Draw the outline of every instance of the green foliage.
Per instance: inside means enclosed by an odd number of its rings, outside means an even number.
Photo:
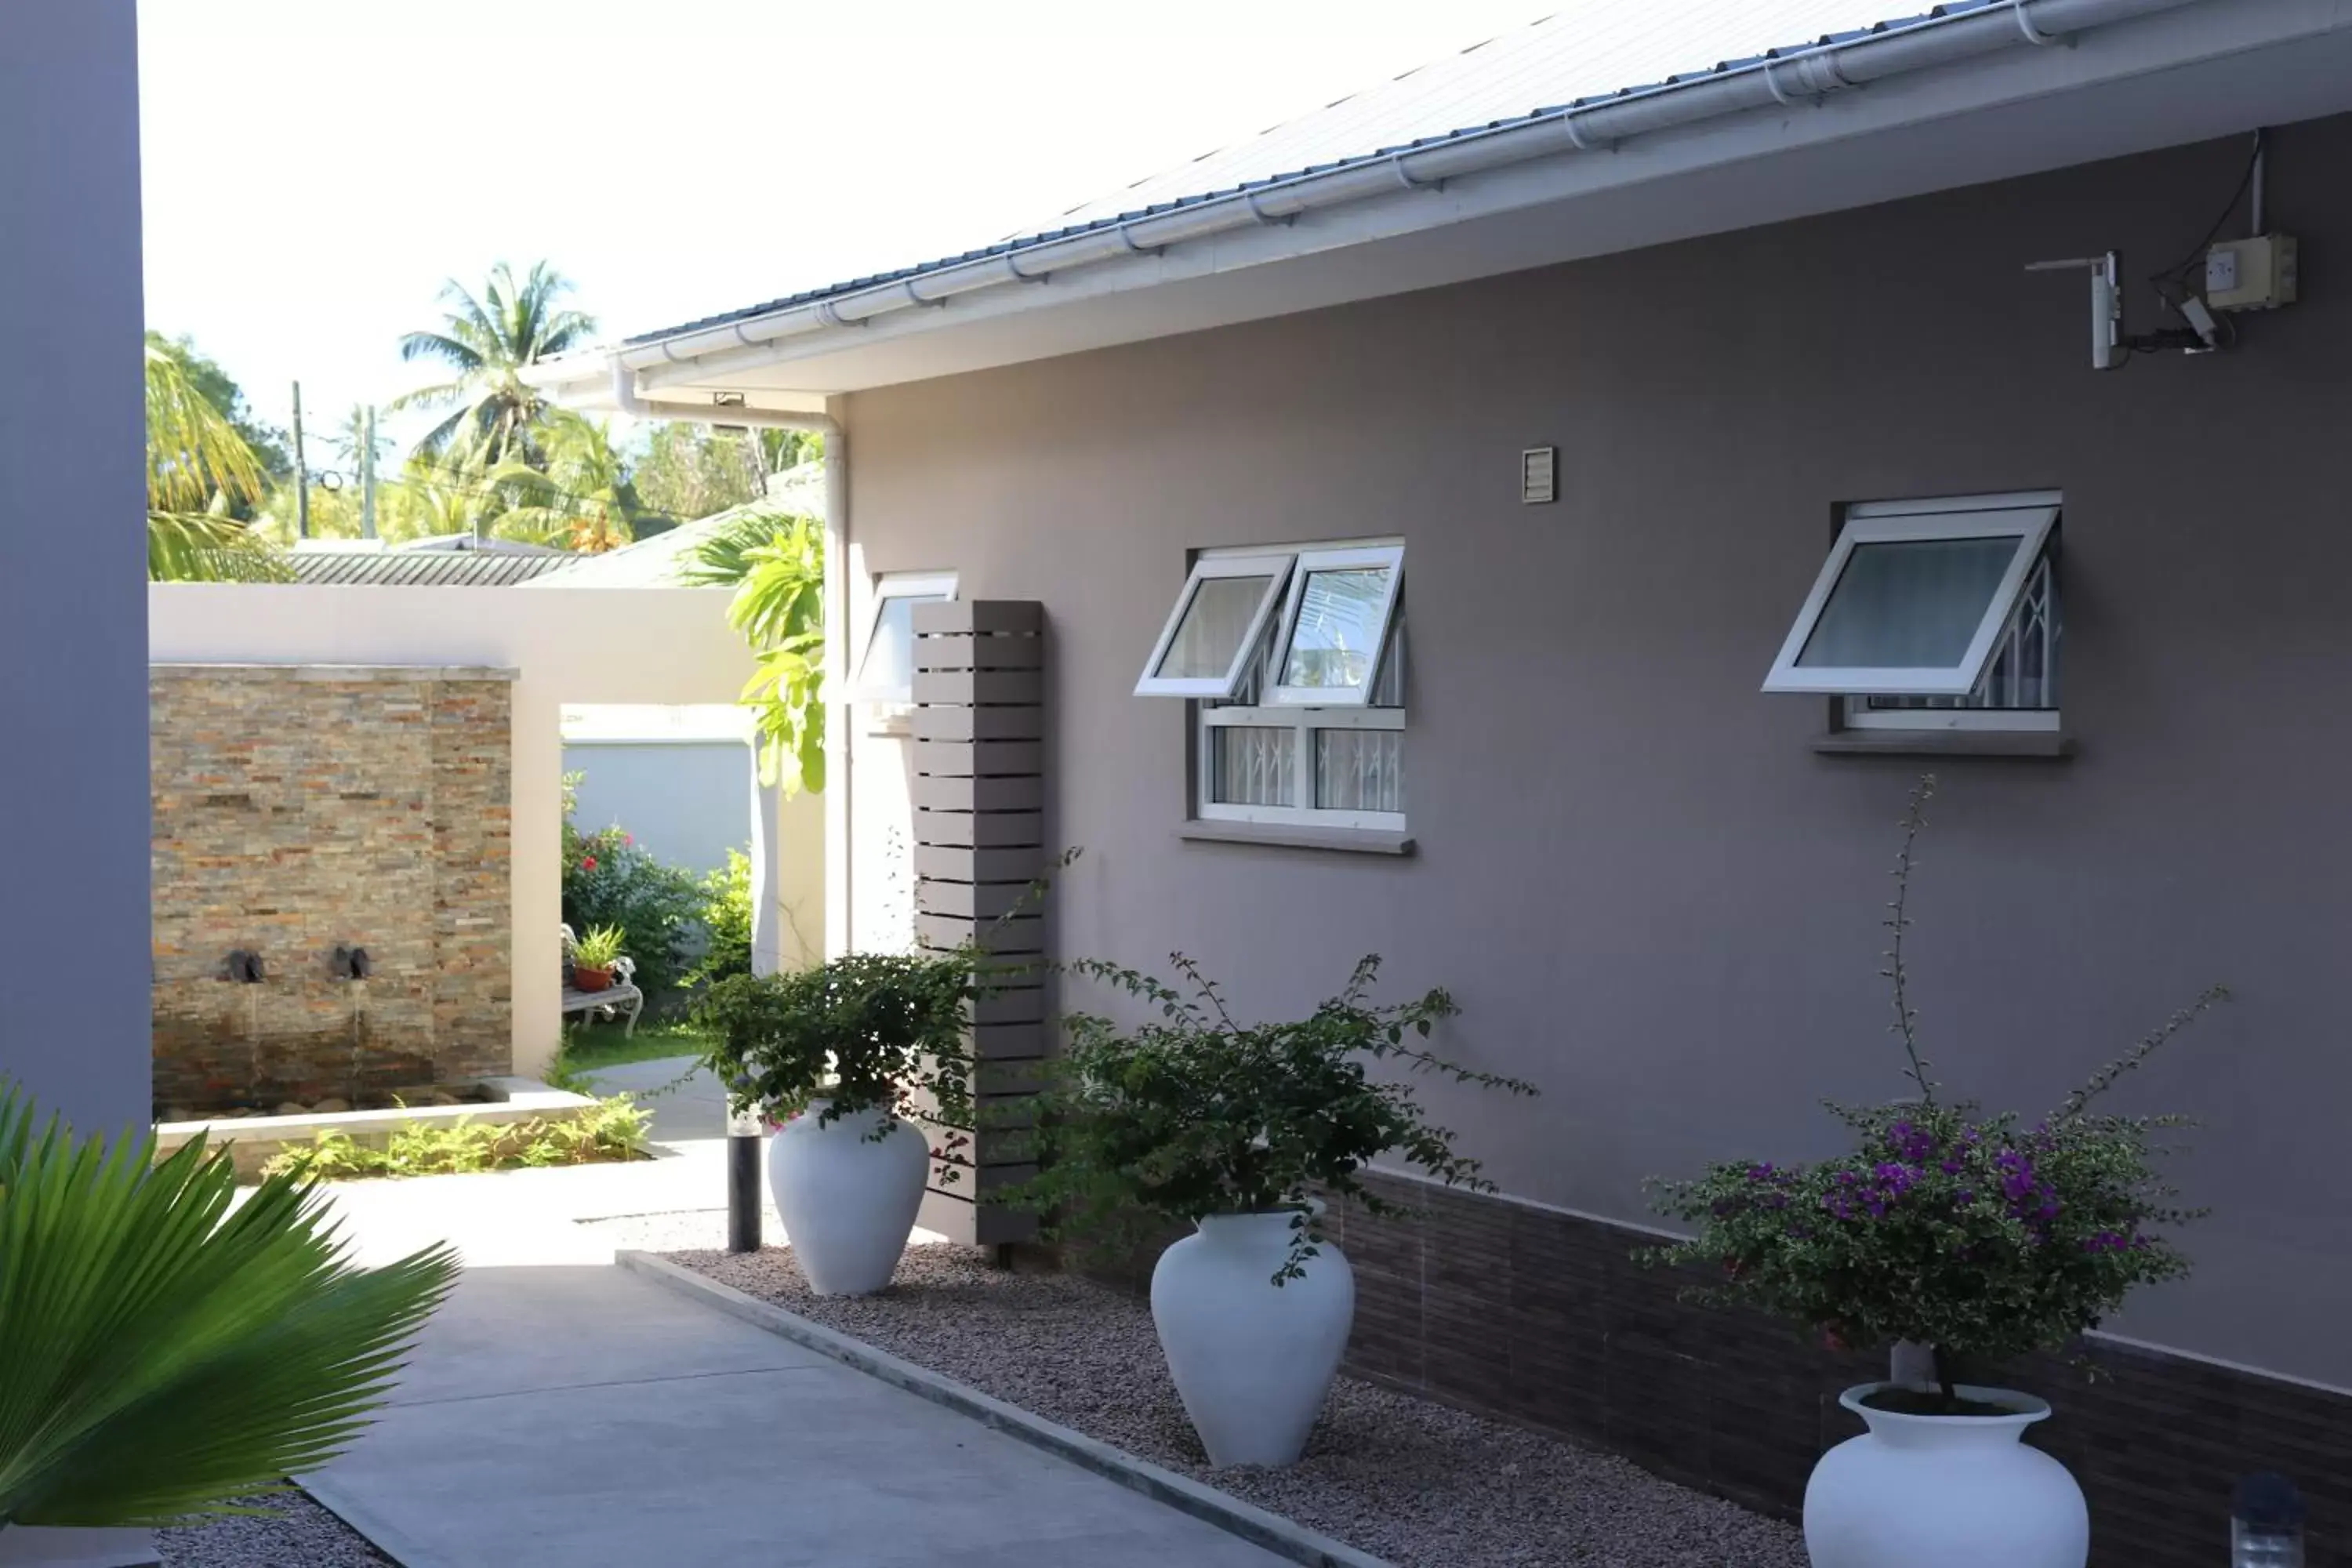
[[[919,1118],[948,1131],[934,1158],[949,1159],[967,1145],[973,1122],[973,1062],[966,1037],[967,1006],[1009,973],[974,950],[944,952],[851,954],[805,971],[763,976],[738,975],[715,984],[696,1006],[695,1021],[716,1037],[705,1061],[729,1089],[733,1109],[776,1116],[799,1112],[814,1098],[830,1101],[819,1122],[877,1110],[903,1121]]]
[[[805,531],[822,538],[822,523],[813,517],[761,507],[718,523],[682,552],[674,574],[678,585],[740,587],[752,571],[751,552],[774,543],[780,535],[796,536]]]
[[[615,924],[593,927],[578,934],[572,945],[572,956],[575,966],[606,970],[625,952],[626,932]]]
[[[2158,1131],[2183,1124],[2179,1117],[2129,1118],[2091,1112],[2095,1099],[2227,994],[2212,986],[2029,1129],[2015,1113],[1983,1115],[1972,1102],[1943,1100],[1920,1048],[1904,953],[1913,853],[1936,783],[1930,775],[1912,794],[1888,921],[1894,1025],[1916,1098],[1888,1107],[1829,1107],[1855,1137],[1851,1153],[1811,1165],[1741,1161],[1714,1164],[1697,1180],[1655,1184],[1660,1211],[1699,1226],[1690,1240],[1644,1252],[1645,1262],[1698,1268],[1721,1282],[1693,1289],[1695,1299],[1757,1310],[1854,1348],[1906,1342],[1934,1348],[1944,1400],[1951,1403],[1955,1364],[1982,1367],[2034,1350],[2056,1350],[2110,1314],[2135,1288],[2185,1275],[2189,1262],[2156,1227],[2190,1220],[2156,1171]]]
[[[267,1171],[320,1180],[475,1173],[515,1167],[539,1167],[630,1160],[641,1157],[648,1116],[629,1096],[598,1099],[593,1108],[573,1118],[533,1118],[511,1123],[481,1122],[467,1117],[439,1123],[412,1123],[391,1133],[382,1149],[359,1142],[347,1132],[321,1130],[310,1144],[286,1150],[269,1163]]]
[[[149,350],[165,353],[180,365],[192,389],[222,416],[252,454],[264,479],[276,481],[292,475],[287,431],[262,423],[256,416],[239,384],[216,362],[200,351],[188,335],[172,339],[151,330],[144,338]]]
[[[509,489],[515,500],[499,518],[504,534],[596,554],[633,541],[637,525],[648,518],[625,464],[612,444],[608,426],[565,410],[551,408],[541,414],[531,430],[534,463],[513,456],[488,468],[480,482]]]
[[[687,946],[704,905],[702,890],[691,872],[665,864],[635,844],[633,837],[617,826],[583,834],[572,821],[577,774],[564,780],[562,857],[562,919],[577,933],[609,925],[624,931],[623,950],[636,963],[635,983],[649,994],[678,985],[684,976]]]
[[[649,508],[683,520],[697,520],[761,499],[767,468],[761,444],[749,433],[720,433],[698,424],[678,422],[655,425],[647,434],[644,449],[633,466],[639,494]]]
[[[701,881],[702,905],[699,919],[707,941],[703,955],[687,977],[689,984],[704,984],[751,973],[753,916],[751,862],[745,853],[730,849],[726,867],[707,873]]]
[[[584,1094],[593,1093],[586,1076],[607,1068],[641,1061],[707,1056],[713,1037],[700,1026],[688,1019],[671,1019],[641,1022],[635,1030],[625,1033],[621,1026],[571,1021],[563,1029],[557,1057],[546,1079],[552,1086]]]
[[[399,344],[403,360],[435,362],[451,373],[448,380],[404,395],[390,407],[455,407],[419,440],[416,455],[436,460],[453,450],[472,451],[485,471],[509,460],[532,460],[540,455],[534,431],[548,407],[544,395],[520,377],[525,366],[589,342],[596,330],[593,318],[561,303],[573,286],[543,260],[519,279],[509,263],[496,265],[478,296],[452,278],[445,284],[439,298],[446,307],[439,328],[405,334]]]
[[[316,1468],[341,1452],[382,1402],[414,1336],[453,1284],[457,1264],[448,1247],[436,1247],[379,1269],[352,1267],[312,1184],[287,1173],[267,1178],[238,1205],[230,1159],[197,1140],[156,1163],[152,1139],[80,1140],[53,1119],[37,1131],[33,1108],[14,1086],[0,1089],[0,1525],[148,1526],[192,1514],[235,1511],[228,1500],[279,1486],[285,1475]]]
[[[151,334],[144,352],[149,575],[152,581],[269,581],[289,579],[291,571],[270,543],[239,520],[260,500],[267,479],[260,462],[228,414],[207,398],[186,356],[191,351]]]
[[[824,710],[822,695],[824,636],[824,534],[814,520],[793,516],[780,525],[769,543],[744,552],[748,571],[729,610],[730,622],[747,639],[758,661],[758,669],[745,689],[742,700],[754,709],[761,739],[761,776],[780,783],[785,795],[821,792],[824,784]]]
[[[1360,1173],[1373,1158],[1392,1152],[1448,1184],[1490,1191],[1475,1161],[1454,1152],[1452,1132],[1427,1121],[1409,1083],[1375,1079],[1369,1069],[1381,1062],[1522,1096],[1538,1092],[1525,1081],[1461,1067],[1414,1044],[1458,1009],[1444,990],[1381,1007],[1366,1001],[1379,972],[1376,955],[1360,962],[1343,990],[1303,1020],[1244,1026],[1234,1019],[1219,990],[1190,958],[1171,955],[1184,989],[1097,960],[1067,967],[1148,1004],[1160,1017],[1134,1026],[1083,1012],[1063,1018],[1067,1045],[1037,1106],[1042,1173],[1015,1191],[1011,1201],[1059,1213],[1055,1231],[1125,1242],[1153,1227],[1224,1214],[1298,1210],[1292,1246],[1275,1283],[1297,1276],[1322,1239],[1313,1194],[1352,1199],[1377,1215],[1399,1211],[1362,1184]]]

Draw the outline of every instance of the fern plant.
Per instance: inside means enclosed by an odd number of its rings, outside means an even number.
[[[313,1183],[289,1174],[268,1178],[239,1205],[230,1158],[198,1139],[156,1163],[152,1139],[81,1140],[10,1086],[0,1086],[0,1525],[151,1526],[201,1513],[253,1512],[228,1500],[268,1489],[339,1455],[383,1401],[414,1337],[455,1281],[455,1255],[438,1246],[378,1269],[352,1266]]]

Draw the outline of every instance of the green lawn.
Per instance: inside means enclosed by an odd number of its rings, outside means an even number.
[[[667,1058],[703,1055],[709,1042],[708,1035],[685,1020],[641,1023],[632,1037],[625,1037],[620,1025],[567,1026],[559,1060],[559,1068],[573,1072],[587,1072],[627,1063]]]

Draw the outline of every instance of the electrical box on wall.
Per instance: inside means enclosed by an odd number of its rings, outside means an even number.
[[[1524,449],[1521,459],[1521,500],[1524,504],[1543,504],[1554,501],[1557,497],[1557,447],[1546,446]]]
[[[2293,303],[2297,299],[2297,241],[2284,234],[2269,234],[2214,244],[2206,254],[2205,302],[2215,310],[2268,310]]]

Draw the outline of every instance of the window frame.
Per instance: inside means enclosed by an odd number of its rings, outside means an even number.
[[[1265,632],[1269,617],[1284,600],[1294,576],[1297,552],[1284,550],[1222,552],[1205,552],[1197,555],[1171,613],[1142,668],[1133,695],[1226,700],[1238,686]],[[1156,674],[1193,604],[1202,584],[1208,579],[1260,576],[1270,578],[1234,656],[1223,677],[1161,677]]]
[[[1269,659],[1260,706],[1274,708],[1305,708],[1368,709],[1393,635],[1402,592],[1403,543],[1303,548],[1297,552],[1285,601],[1283,620]],[[1303,609],[1306,588],[1312,573],[1361,569],[1385,566],[1388,583],[1378,610],[1376,637],[1370,650],[1367,680],[1355,688],[1284,686],[1278,683],[1279,673],[1285,668]]]
[[[1311,796],[1315,783],[1317,736],[1321,731],[1349,729],[1404,731],[1406,725],[1405,707],[1339,708],[1318,710],[1287,706],[1197,706],[1192,719],[1196,735],[1193,816],[1196,820],[1279,826],[1393,832],[1405,830],[1407,814],[1304,805],[1254,805],[1214,801],[1216,762],[1213,731],[1226,727],[1289,730],[1294,753],[1294,774],[1301,793]]]
[[[1871,503],[1852,507],[1762,686],[1763,691],[1853,698],[1882,696],[1966,698],[1979,685],[2011,617],[2058,523],[2063,501],[2056,492],[2025,492],[1976,497]],[[2010,560],[1959,662],[1945,668],[1807,667],[1797,664],[1858,544],[2009,537],[2017,541]],[[1874,719],[1870,728],[2026,728],[2020,723],[1947,725],[1940,719],[1959,710],[1917,710],[1903,713],[1927,717],[1924,722],[1896,725]],[[1985,710],[2011,716],[2028,710]]]
[[[883,710],[912,708],[912,668],[908,687],[902,693],[898,688],[879,689],[868,684],[866,679],[885,606],[891,599],[910,598],[956,600],[960,592],[957,572],[933,570],[882,574],[870,578],[869,598],[850,692],[850,701]]]

